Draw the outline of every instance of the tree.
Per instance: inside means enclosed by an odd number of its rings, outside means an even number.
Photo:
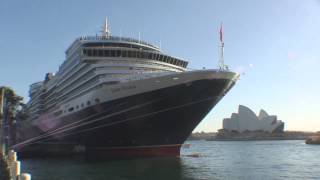
[[[10,140],[5,143],[11,144],[15,142],[16,136],[16,131],[15,133],[16,127],[16,120],[16,115],[23,105],[22,100],[24,99],[20,96],[16,95],[16,93],[11,88],[7,87],[0,87],[1,96],[2,100],[1,100],[3,103],[1,108],[3,109],[1,116],[3,129],[3,137],[10,137]]]
[[[8,109],[7,109],[12,118],[13,118],[18,111],[23,105],[22,100],[23,102],[23,97],[16,95],[16,93],[11,88],[7,87],[0,87],[0,93],[3,88],[4,92],[4,99],[6,100],[6,104]]]

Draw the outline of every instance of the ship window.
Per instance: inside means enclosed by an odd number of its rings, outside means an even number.
[[[164,62],[168,62],[169,57],[168,56],[164,56]]]
[[[62,114],[62,110],[58,111],[53,114],[56,116],[58,116]]]
[[[111,51],[111,57],[115,57],[115,51]]]
[[[93,52],[93,56],[97,56],[98,53],[97,50],[94,49]]]
[[[87,105],[90,105],[92,103],[89,101],[87,101]]]
[[[67,110],[70,112],[74,110],[75,109],[72,107]]]
[[[82,102],[81,107],[84,107],[84,104]]]
[[[121,52],[122,51],[118,50],[116,52],[116,57],[120,57],[121,56]]]
[[[127,51],[122,51],[121,54],[122,52],[122,57],[127,57]]]
[[[163,58],[163,62],[168,62],[169,58],[168,56],[164,56]]]
[[[106,50],[105,53],[106,56],[109,57],[110,57],[111,52],[109,51],[111,50]]]
[[[128,51],[128,57],[132,57],[133,56],[133,52],[132,51]]]
[[[95,100],[95,103],[100,103],[100,101],[97,97]]]
[[[137,52],[137,58],[141,58],[141,52]]]
[[[148,55],[148,59],[152,59],[152,54],[150,52]]]
[[[77,105],[76,108],[77,110],[79,107],[79,105]]]
[[[164,61],[164,56],[162,55],[161,54],[159,60],[162,61]]]
[[[177,61],[175,58],[173,64],[176,65],[176,61]]]
[[[98,51],[98,56],[102,57],[103,55],[103,51],[101,50]]]
[[[149,54],[150,53],[143,52],[143,58],[147,59]]]
[[[136,58],[137,56],[137,52],[133,51],[132,52],[131,51],[132,55],[131,57]]]
[[[92,56],[92,50],[88,49],[87,51],[87,55],[90,56]]]

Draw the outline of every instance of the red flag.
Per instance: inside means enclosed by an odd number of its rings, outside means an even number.
[[[223,42],[223,24],[221,23],[220,29],[219,34],[220,32],[220,42]]]

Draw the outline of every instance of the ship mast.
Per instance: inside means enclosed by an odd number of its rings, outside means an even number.
[[[111,33],[109,29],[107,17],[105,20],[105,23],[103,27],[102,28],[102,29],[101,33],[102,31],[102,37],[106,38],[110,37]]]
[[[228,70],[228,66],[224,64],[224,47],[223,32],[223,25],[221,21],[220,31],[219,29],[220,41],[220,56],[218,64],[219,65],[219,69],[222,70]]]

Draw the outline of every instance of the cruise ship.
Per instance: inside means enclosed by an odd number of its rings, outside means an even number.
[[[76,39],[65,52],[66,59],[55,74],[51,73],[46,74],[44,80],[30,85],[30,99],[23,111],[28,113],[28,118],[18,123],[18,141],[13,147],[22,155],[37,155],[80,153],[97,157],[133,157],[168,156],[179,156],[181,146],[195,128],[207,114],[233,86],[238,78],[238,74],[222,68],[214,70],[187,70],[188,61],[163,53],[160,48],[139,39],[111,36],[106,19],[101,35],[91,36],[82,36]]]

